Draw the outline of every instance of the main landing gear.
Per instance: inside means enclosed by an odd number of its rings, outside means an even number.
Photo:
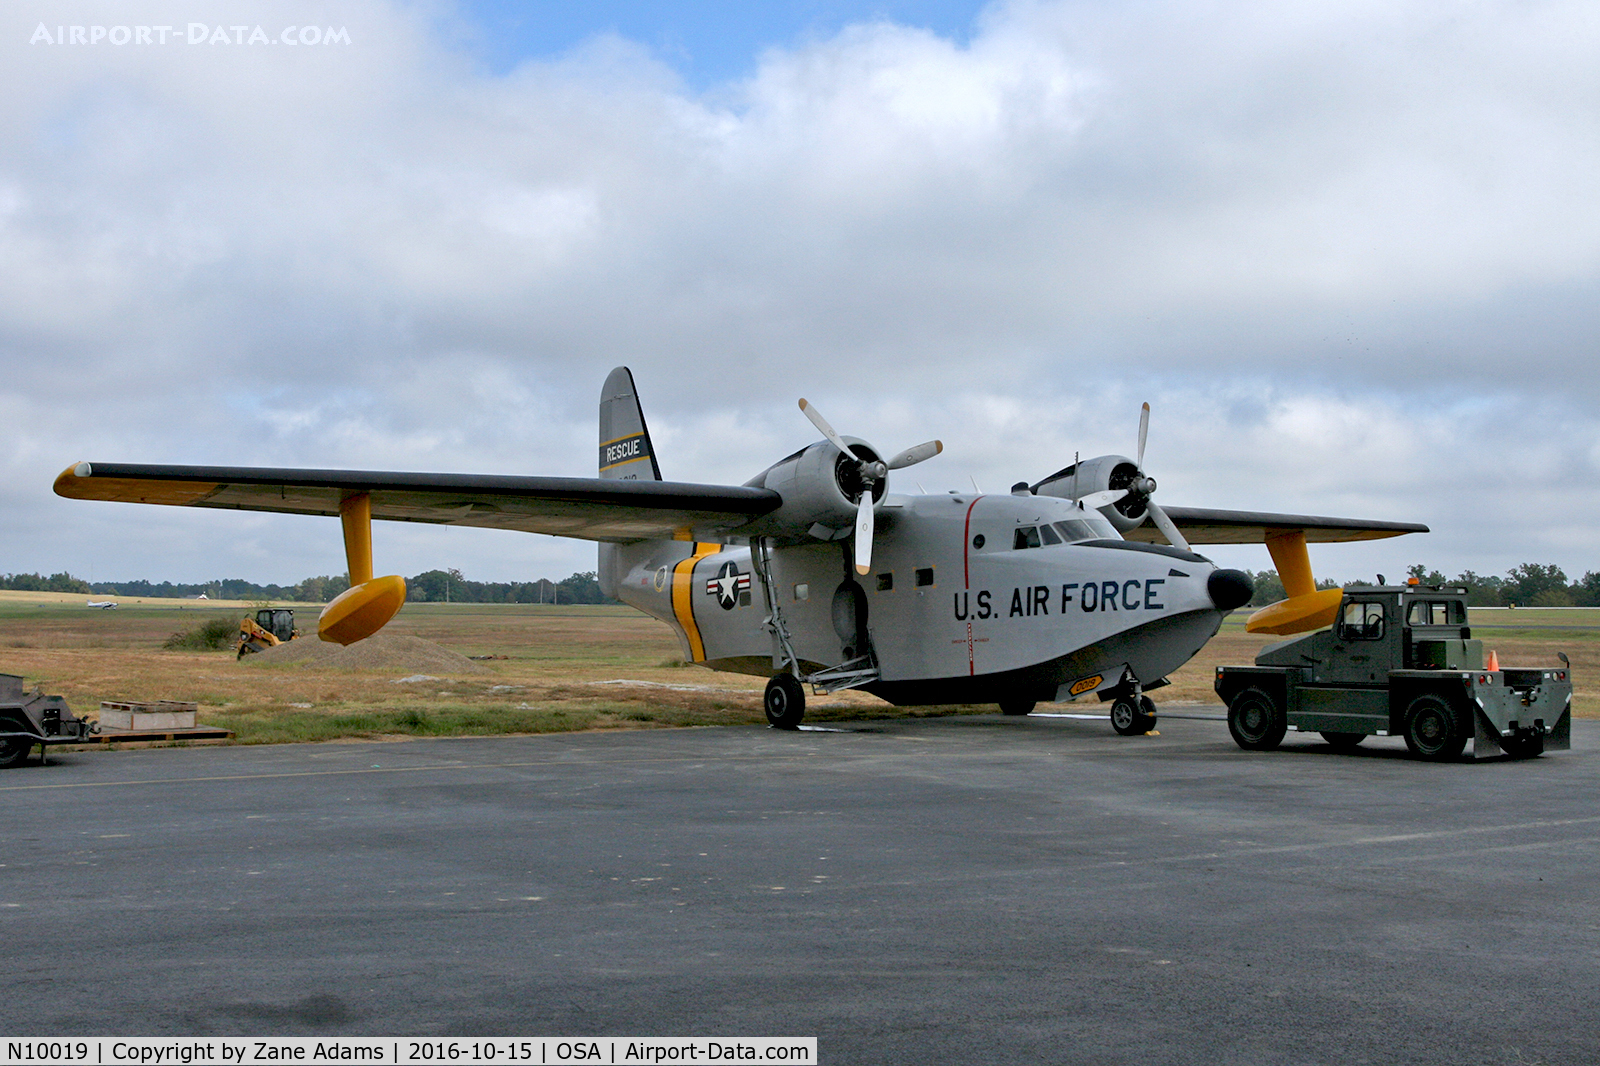
[[[774,728],[792,730],[797,729],[804,716],[805,695],[803,685],[792,673],[781,673],[772,677],[767,684],[764,695],[764,711],[769,724]]]

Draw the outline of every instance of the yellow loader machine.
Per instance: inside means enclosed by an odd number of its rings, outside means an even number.
[[[246,617],[241,622],[237,652],[239,659],[296,638],[300,635],[294,624],[293,609],[277,608],[267,608],[256,611],[254,618]]]

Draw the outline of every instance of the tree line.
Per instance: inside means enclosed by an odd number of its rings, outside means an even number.
[[[408,600],[423,602],[609,604],[620,602],[602,595],[595,571],[575,573],[555,583],[546,578],[530,582],[480,582],[468,580],[456,569],[428,571],[408,580]]]
[[[1570,581],[1560,566],[1552,564],[1524,563],[1512,568],[1505,576],[1483,576],[1469,570],[1452,579],[1421,563],[1407,567],[1405,578],[1388,577],[1393,584],[1413,577],[1427,585],[1460,586],[1467,588],[1470,606],[1568,607],[1573,606],[1600,607],[1600,572],[1589,571],[1575,581]],[[1283,585],[1275,569],[1257,572],[1245,571],[1253,579],[1255,590],[1250,606],[1263,606],[1285,598]],[[1318,589],[1341,587],[1340,583],[1329,580],[1317,581]],[[1343,587],[1376,581],[1376,574],[1372,579],[1344,582]]]
[[[45,576],[37,574],[0,574],[0,589],[36,592],[56,592],[98,596],[193,599],[203,595],[208,599],[325,603],[350,588],[346,574],[312,576],[292,585],[260,584],[242,579],[222,579],[199,583],[152,582],[147,580],[89,582],[64,572]],[[458,569],[426,571],[407,580],[407,600],[417,602],[595,604],[619,602],[602,596],[595,571],[576,573],[559,581],[544,579],[527,582],[479,582],[466,579]]]

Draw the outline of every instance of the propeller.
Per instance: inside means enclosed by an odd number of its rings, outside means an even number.
[[[879,482],[885,480],[889,470],[901,469],[921,462],[942,452],[942,442],[935,440],[914,446],[896,455],[886,463],[876,458],[866,459],[857,455],[814,406],[802,397],[798,406],[817,430],[847,458],[856,462],[863,485],[858,501],[855,528],[855,570],[863,576],[870,572],[874,523],[874,499]]]
[[[1129,487],[1129,495],[1138,498],[1143,504],[1152,521],[1171,545],[1187,551],[1192,549],[1175,524],[1159,505],[1151,498],[1156,488],[1155,480],[1145,475],[1143,463],[1150,417],[1150,404],[1146,402],[1142,404],[1138,436],[1136,463],[1139,469],[1139,476]]]
[[[1086,495],[1076,500],[1077,505],[1083,510],[1098,510],[1116,503],[1128,495],[1128,491],[1124,489],[1109,490],[1109,489]]]

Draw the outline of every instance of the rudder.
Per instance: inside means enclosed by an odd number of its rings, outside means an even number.
[[[627,367],[617,367],[610,373],[603,386],[599,410],[599,476],[604,479],[662,480],[661,475],[630,371]]]

